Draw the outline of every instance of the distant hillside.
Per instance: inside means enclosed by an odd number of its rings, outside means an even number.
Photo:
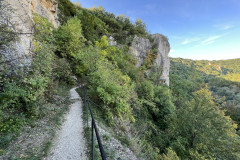
[[[227,114],[240,125],[240,87],[239,89],[240,83],[240,59],[236,59],[215,61],[210,61],[204,60],[196,61],[188,59],[174,58],[171,61],[171,65],[170,76],[171,82],[170,87],[173,91],[174,94],[182,99],[191,97],[191,93],[205,85],[208,85],[211,91],[213,96],[216,98],[215,101],[218,105],[220,107],[227,110]],[[178,103],[177,101],[174,102]]]

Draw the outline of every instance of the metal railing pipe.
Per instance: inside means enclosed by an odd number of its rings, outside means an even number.
[[[91,146],[92,152],[92,160],[94,160],[94,132],[95,132],[99,148],[101,155],[102,160],[106,160],[106,157],[103,147],[100,136],[99,135],[99,134],[94,118],[90,104],[90,100],[86,93],[85,89],[84,87],[84,92],[85,102],[87,113],[86,111],[87,115],[87,127],[88,125],[88,110],[89,110],[91,118],[92,118],[92,125],[91,123],[92,128],[92,132],[91,136],[92,136],[91,138],[92,142]]]

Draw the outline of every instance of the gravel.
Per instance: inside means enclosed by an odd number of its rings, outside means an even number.
[[[87,149],[84,136],[84,132],[82,114],[82,103],[80,98],[78,94],[75,90],[77,88],[74,88],[70,90],[71,99],[75,102],[71,105],[69,113],[67,114],[65,118],[66,120],[59,131],[57,131],[56,137],[54,140],[52,148],[51,148],[49,156],[44,159],[47,160],[87,160],[86,147]]]
[[[122,145],[120,141],[114,138],[114,136],[112,135],[106,130],[100,127],[98,127],[99,131],[99,132],[102,137],[108,135],[106,136],[111,137],[110,140],[106,141],[103,142],[106,147],[109,151],[110,152],[114,153],[114,157],[113,160],[141,160],[127,147]]]

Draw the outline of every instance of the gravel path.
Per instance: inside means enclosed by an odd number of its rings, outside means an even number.
[[[82,103],[80,98],[78,94],[75,90],[77,88],[74,88],[70,90],[71,100],[74,100],[74,103],[71,105],[70,110],[68,114],[65,118],[66,120],[63,124],[60,130],[58,131],[49,155],[46,159],[47,160],[87,160],[86,150],[85,149],[87,148],[85,142],[84,135],[83,131],[84,132],[82,116]]]

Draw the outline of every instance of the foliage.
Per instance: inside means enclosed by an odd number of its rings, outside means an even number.
[[[11,26],[11,24],[9,20],[11,17],[12,11],[13,13],[13,8],[6,3],[7,2],[0,1],[0,13],[1,17],[0,26],[1,30],[0,31],[0,49],[7,45],[11,42],[17,39],[16,31],[15,33],[14,31],[14,26]]]
[[[89,12],[89,10],[82,8],[78,8],[77,17],[81,20],[83,33],[85,38],[87,39],[89,44],[93,44],[100,39],[103,35],[107,35],[108,33],[107,29],[108,27],[104,22],[93,14],[94,13]]]
[[[146,24],[142,22],[143,21],[139,18],[135,21],[135,25],[134,23],[136,30],[138,36],[145,35],[146,35]]]
[[[74,4],[71,3],[70,0],[59,0],[59,2],[58,7],[60,11],[58,17],[59,15],[59,21],[63,24],[71,17],[75,16],[76,14],[76,6],[75,8]]]
[[[236,134],[235,130],[237,126],[233,122],[230,117],[225,116],[223,111],[219,110],[219,109],[214,102],[210,91],[206,88],[201,89],[201,90],[194,92],[194,99],[189,102],[186,106],[179,109],[177,113],[177,118],[174,123],[169,130],[170,133],[173,133],[170,145],[176,152],[180,157],[192,159],[239,159],[239,149],[238,147],[240,142],[239,138]]]
[[[16,39],[16,33],[15,33],[10,29],[9,29],[7,25],[3,24],[0,24],[0,29],[1,27],[0,34],[1,32],[0,43],[0,47],[1,49],[3,45],[5,45],[10,44],[8,43]]]
[[[137,87],[137,91],[139,98],[149,100],[151,100],[149,101],[153,100],[154,96],[154,87],[151,81],[145,80],[147,81],[144,81],[138,84]]]
[[[0,101],[0,134],[2,143],[0,149],[7,145],[29,118],[37,118],[42,110],[37,101],[46,101],[53,92],[59,80],[69,83],[75,83],[71,77],[72,72],[86,85],[87,91],[91,98],[99,104],[99,110],[103,112],[105,120],[113,125],[115,116],[132,123],[134,133],[141,141],[141,148],[145,147],[146,151],[140,150],[146,154],[148,159],[239,159],[239,137],[236,133],[237,125],[231,120],[240,121],[240,92],[239,85],[239,60],[227,61],[197,61],[178,59],[172,59],[170,75],[171,83],[169,87],[159,84],[159,76],[162,72],[162,68],[151,67],[157,55],[156,46],[153,46],[144,63],[144,68],[137,68],[135,59],[129,54],[129,46],[135,35],[151,39],[146,30],[146,26],[139,18],[134,24],[124,15],[117,16],[104,10],[101,6],[89,10],[74,5],[68,0],[60,0],[59,5],[61,12],[60,20],[63,24],[56,29],[44,18],[38,15],[34,15],[36,33],[35,37],[32,64],[27,68],[22,68],[17,71],[16,75],[10,74],[1,86]],[[107,39],[111,36],[118,42],[118,46],[110,46]],[[151,74],[146,77],[145,70],[151,68]],[[227,109],[227,113],[231,118],[226,116],[222,109]],[[206,82],[210,87],[205,87]],[[128,145],[132,142],[127,141]]]
[[[34,15],[34,20],[36,24],[36,31],[34,43],[34,48],[32,51],[32,60],[31,64],[26,67],[17,66],[12,68],[12,65],[7,66],[7,69],[13,70],[14,74],[8,74],[7,79],[5,78],[1,87],[0,100],[0,142],[0,149],[6,148],[9,143],[15,137],[19,134],[21,128],[29,121],[36,119],[42,115],[43,109],[40,103],[45,103],[53,92],[58,80],[70,82],[72,78],[70,78],[71,70],[67,61],[63,61],[65,64],[59,67],[61,60],[56,57],[54,53],[56,48],[53,44],[55,39],[53,35],[54,29],[52,25],[44,18],[38,15]],[[63,69],[69,69],[69,71],[65,71],[63,75],[61,70],[61,74],[59,71],[61,67],[66,67]],[[2,70],[1,73],[2,76]]]
[[[81,21],[76,17],[75,17],[68,20],[65,25],[60,26],[58,30],[56,31],[55,38],[56,39],[55,42],[57,47],[57,51],[62,57],[66,57],[70,59],[75,57],[77,53],[84,45],[85,39],[83,35],[82,34]]]
[[[158,50],[156,44],[154,46],[153,44],[150,51],[148,51],[147,56],[147,58],[145,59],[143,64],[142,67],[143,70],[152,68],[154,66],[152,66],[157,57],[157,54]]]
[[[171,83],[170,87],[173,92],[174,97],[176,97],[174,101],[176,105],[179,105],[187,99],[189,100],[193,97],[192,92],[199,90],[206,82],[208,84],[213,96],[217,98],[213,101],[218,104],[221,109],[225,109],[227,111],[226,114],[232,116],[230,117],[240,125],[240,118],[237,113],[237,107],[239,104],[238,95],[240,91],[239,86],[238,78],[239,70],[239,59],[222,61],[198,61],[179,59],[171,59],[171,66],[170,75]]]
[[[163,160],[180,160],[180,159],[174,151],[174,150],[171,149],[173,148],[168,148],[167,150],[167,154],[163,154],[161,158]]]
[[[106,110],[106,115],[108,120],[112,120],[113,118],[112,112],[113,113],[121,118],[128,119],[134,121],[128,101],[130,100],[132,91],[133,91],[134,86],[131,82],[130,78],[128,76],[124,75],[116,68],[110,63],[106,61],[105,62],[101,62],[101,64],[97,63],[97,70],[90,74],[90,92],[91,92],[93,96],[99,96],[99,99],[107,105],[104,109]]]
[[[55,29],[51,23],[49,23],[47,19],[37,14],[34,14],[33,17],[33,19],[35,23],[36,34],[35,35],[35,39],[41,42],[45,42],[45,41],[49,43],[52,43],[54,39],[52,31],[55,30]]]
[[[114,38],[118,43],[123,44],[130,44],[132,39],[133,39],[134,35],[142,36],[147,38],[148,34],[146,30],[146,26],[139,18],[133,25],[131,22],[129,18],[123,15],[116,16],[112,13],[107,12],[100,6],[96,7],[98,8],[93,8],[89,10],[84,8],[78,7],[77,8],[77,14],[78,18],[82,21],[84,34],[85,38],[88,40],[88,44],[93,44],[96,42],[95,41],[99,40],[101,36],[105,35],[114,37]]]

